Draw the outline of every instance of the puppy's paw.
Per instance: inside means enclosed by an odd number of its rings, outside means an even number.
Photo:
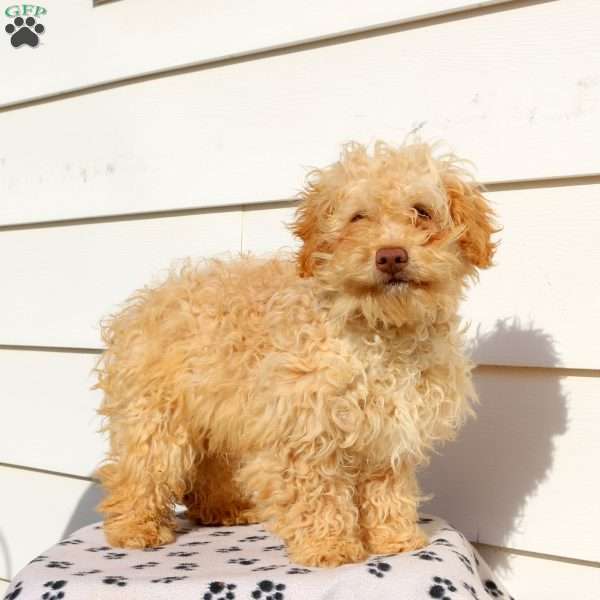
[[[428,539],[421,529],[417,527],[411,532],[400,532],[392,530],[380,530],[370,533],[367,538],[366,545],[368,549],[372,554],[385,555],[402,553],[420,549],[428,544]]]
[[[154,522],[146,522],[142,523],[119,520],[115,522],[107,522],[104,528],[105,534],[109,543],[115,547],[129,548],[133,549],[138,548],[146,548],[160,546],[170,543],[175,540],[175,534],[171,526]]]
[[[337,539],[323,540],[323,539],[306,546],[289,547],[289,553],[291,558],[294,562],[302,565],[318,567],[335,567],[344,564],[362,562],[368,557],[368,552],[360,540],[343,540]]]

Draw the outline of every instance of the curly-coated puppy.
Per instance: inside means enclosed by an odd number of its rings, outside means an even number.
[[[100,411],[107,419],[112,451],[98,473],[108,493],[99,508],[106,515],[105,532],[115,546],[146,547],[173,541],[173,504],[185,504],[191,517],[204,524],[240,524],[262,520],[287,543],[292,560],[305,565],[332,566],[364,559],[370,553],[385,554],[420,548],[427,542],[416,521],[420,495],[414,471],[436,444],[452,438],[475,397],[456,311],[467,281],[492,262],[494,217],[478,186],[451,156],[436,157],[428,144],[414,143],[395,148],[378,142],[372,154],[359,144],[345,145],[339,162],[310,174],[292,229],[303,243],[296,259],[216,261],[174,269],[163,284],[139,291],[102,327],[106,349],[98,364],[99,386],[106,394]]]

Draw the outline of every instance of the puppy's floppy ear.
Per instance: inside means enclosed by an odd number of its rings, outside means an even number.
[[[303,244],[297,255],[298,270],[301,277],[309,277],[313,275],[316,262],[315,252],[327,252],[331,248],[324,238],[323,223],[327,216],[331,214],[333,207],[333,203],[327,192],[326,187],[321,180],[321,171],[315,170],[310,175],[310,179],[300,197],[300,204],[296,211],[295,219],[290,228],[294,234],[302,240]]]
[[[442,177],[448,200],[451,217],[456,226],[464,226],[464,231],[459,241],[464,257],[474,266],[480,268],[486,268],[492,265],[492,260],[497,244],[491,241],[491,235],[499,231],[495,223],[495,214],[480,191],[480,187],[475,182],[465,182],[455,173],[446,173]]]

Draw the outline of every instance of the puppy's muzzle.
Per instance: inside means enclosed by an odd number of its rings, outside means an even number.
[[[375,260],[377,269],[383,273],[393,276],[404,268],[408,261],[408,253],[403,247],[393,247],[391,248],[382,248],[376,251]]]

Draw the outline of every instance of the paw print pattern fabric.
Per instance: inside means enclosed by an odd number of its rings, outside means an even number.
[[[307,567],[290,563],[283,542],[259,525],[228,527],[201,527],[178,517],[178,536],[174,544],[149,550],[131,550],[111,548],[107,543],[101,526],[97,524],[81,529],[31,561],[12,581],[3,600],[123,600],[133,598],[152,600],[343,600],[358,598],[365,600],[389,598],[460,600],[514,600],[464,536],[439,518],[428,516],[419,521],[429,540],[429,545],[417,551],[387,556],[372,556],[363,563],[346,565],[332,569]]]

